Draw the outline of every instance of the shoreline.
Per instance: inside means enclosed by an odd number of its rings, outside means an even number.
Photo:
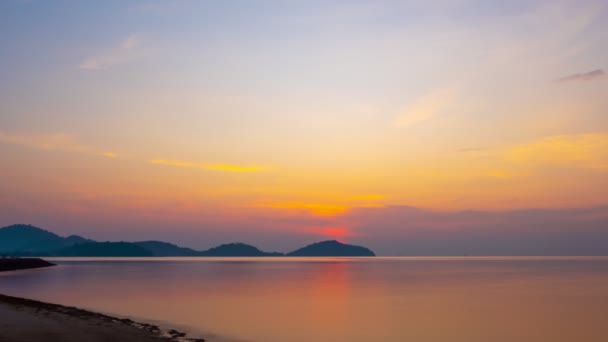
[[[173,341],[178,342],[205,342],[205,339],[187,337],[186,334],[172,329],[164,331],[156,325],[136,322],[126,318],[119,318],[82,309],[0,294],[0,340],[4,341],[27,342],[40,342],[52,340],[66,342],[90,341],[95,342],[118,342],[122,341],[149,342]]]
[[[0,272],[16,271],[20,270],[42,268],[57,266],[56,265],[45,260],[40,258],[32,257],[24,258],[2,257],[0,260]]]

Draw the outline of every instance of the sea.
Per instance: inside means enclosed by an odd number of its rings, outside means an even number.
[[[380,341],[440,342],[541,342],[608,341],[608,257],[386,257],[364,258],[64,258],[50,259],[58,267],[0,273],[0,293],[72,306],[178,329],[211,341],[225,342],[264,341],[274,342],[325,341],[337,342]]]

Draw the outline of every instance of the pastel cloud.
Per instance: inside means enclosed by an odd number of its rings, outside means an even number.
[[[409,127],[431,120],[444,113],[454,102],[455,95],[451,89],[440,89],[416,100],[406,107],[397,118],[396,125],[403,127]]]
[[[267,167],[255,165],[245,165],[223,164],[214,164],[195,162],[176,160],[155,159],[148,162],[154,164],[172,166],[177,167],[194,168],[213,171],[231,172],[240,173],[260,172],[265,171],[268,169]]]
[[[15,145],[39,150],[50,151],[63,151],[79,153],[83,153],[111,158],[116,158],[120,155],[114,152],[108,151],[103,152],[93,147],[83,144],[75,137],[71,135],[63,133],[8,133],[0,132],[0,143]]]
[[[564,135],[550,136],[525,144],[516,146],[508,150],[506,154],[507,161],[532,164],[566,164],[571,166],[595,168],[608,168],[608,134],[594,133],[592,134]]]
[[[23,146],[36,149],[47,150],[83,151],[89,150],[89,147],[81,144],[73,137],[69,135],[61,133],[48,134],[30,133],[8,133],[0,132],[0,142],[5,143]]]
[[[86,58],[79,66],[80,69],[92,70],[103,69],[116,65],[125,63],[140,55],[138,48],[141,44],[141,37],[135,33],[126,38],[119,44],[96,55]]]
[[[606,78],[607,74],[604,70],[600,69],[596,69],[588,72],[583,73],[579,73],[573,74],[557,79],[557,82],[566,82],[587,81],[591,81]]]

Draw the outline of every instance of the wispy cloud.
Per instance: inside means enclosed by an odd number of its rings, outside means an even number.
[[[265,171],[268,169],[262,166],[250,165],[245,166],[241,165],[221,164],[208,164],[205,169],[217,171],[236,172],[256,172]]]
[[[260,206],[263,207],[277,209],[282,209],[297,210],[306,211],[314,215],[321,216],[333,216],[347,212],[351,208],[347,205],[343,204],[319,203],[291,202],[278,202],[276,203],[272,203]]]
[[[372,201],[381,200],[385,199],[386,196],[381,194],[366,194],[362,195],[354,195],[349,197],[349,199],[359,201]]]
[[[396,122],[398,126],[405,127],[410,127],[435,118],[443,113],[454,101],[454,92],[450,89],[440,89],[413,102],[402,111],[397,118]]]
[[[0,143],[15,145],[39,150],[56,151],[66,151],[70,152],[83,153],[111,158],[117,158],[119,154],[109,151],[105,151],[83,144],[75,137],[71,135],[63,133],[8,133],[0,132]]]
[[[501,170],[493,170],[489,172],[488,172],[487,176],[490,177],[498,179],[509,179],[513,177],[511,174],[505,171]]]
[[[6,133],[0,132],[0,142],[16,145],[25,146],[31,148],[46,150],[86,151],[90,151],[90,148],[80,143],[73,137],[69,135],[61,133],[48,134],[26,133]]]
[[[595,133],[591,134],[583,134],[551,136],[525,144],[519,145],[512,148],[507,151],[506,156],[509,161],[531,164],[567,164],[571,166],[593,168],[608,168],[608,134]]]
[[[196,168],[200,169],[213,171],[234,172],[240,173],[255,172],[267,171],[269,169],[265,166],[251,165],[244,165],[222,164],[211,164],[207,163],[193,162],[178,160],[172,160],[156,159],[154,160],[149,160],[149,163],[163,165],[179,167],[192,168]]]
[[[328,200],[326,197],[324,202],[285,201],[281,201],[261,204],[260,207],[265,208],[279,209],[299,211],[305,211],[316,216],[334,216],[342,214],[348,211],[353,207],[376,207],[384,205],[381,202],[386,196],[379,194],[362,194],[358,195],[354,195],[342,196]]]
[[[130,61],[136,57],[142,55],[138,48],[141,46],[141,36],[137,34],[132,34],[117,45],[113,47],[101,52],[96,55],[86,58],[79,66],[80,69],[92,70],[108,68],[112,66],[125,63]]]
[[[455,152],[460,153],[471,153],[484,152],[488,149],[480,147],[479,147],[464,147],[466,148],[462,148],[455,150]]]
[[[556,80],[558,82],[567,82],[586,81],[590,81],[602,79],[606,78],[607,74],[604,70],[600,69],[595,70],[584,73],[578,73],[562,77]]]

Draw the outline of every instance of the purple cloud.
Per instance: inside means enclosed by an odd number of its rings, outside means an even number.
[[[595,70],[584,73],[578,73],[562,77],[556,80],[558,82],[564,82],[585,81],[591,81],[600,79],[605,78],[607,74],[604,70],[600,69]]]

